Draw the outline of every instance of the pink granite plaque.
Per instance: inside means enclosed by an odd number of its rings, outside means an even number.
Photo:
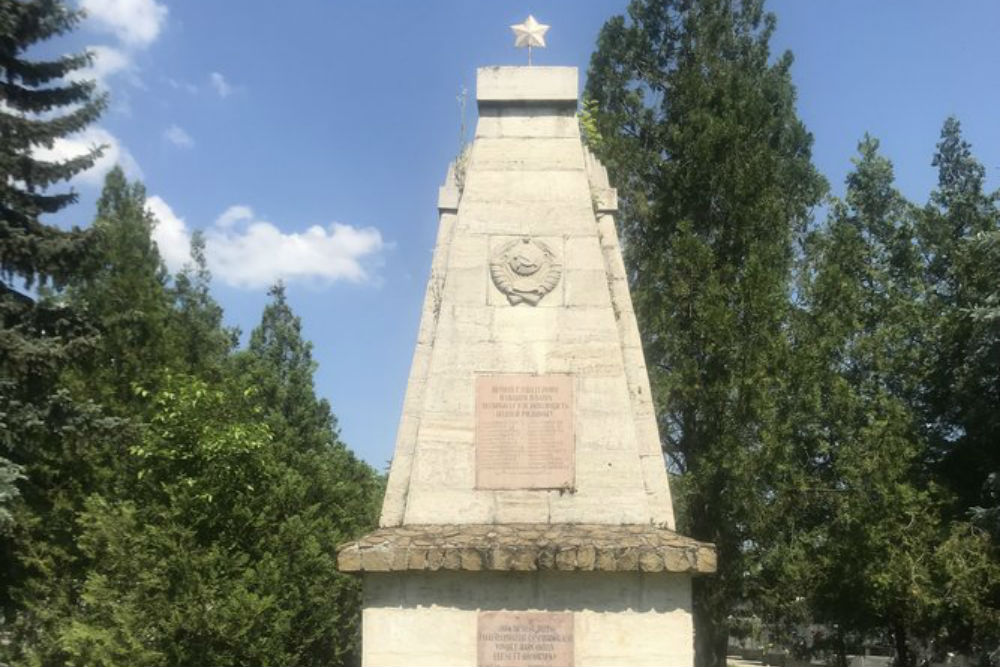
[[[525,667],[574,666],[573,614],[568,612],[479,612],[477,636],[478,662],[479,667]]]
[[[573,382],[570,375],[497,374],[477,376],[476,389],[475,437],[476,441],[476,486],[482,489],[539,489],[572,488],[574,480]]]

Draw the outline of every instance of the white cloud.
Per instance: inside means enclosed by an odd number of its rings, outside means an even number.
[[[121,165],[127,176],[132,179],[140,179],[142,175],[141,169],[133,157],[114,135],[101,127],[91,127],[79,133],[63,138],[56,139],[52,148],[38,147],[33,152],[33,158],[49,161],[60,161],[70,159],[85,154],[94,146],[105,145],[104,153],[90,169],[75,176],[72,182],[94,186],[102,185],[105,174],[116,164]]]
[[[196,94],[198,91],[198,86],[192,83],[185,81],[179,81],[173,78],[167,78],[165,80],[170,87],[176,90],[183,90],[191,94]]]
[[[122,50],[105,45],[91,45],[86,48],[93,56],[92,64],[88,67],[68,73],[67,78],[74,81],[85,80],[95,80],[100,90],[108,93],[111,89],[111,81],[123,79],[136,88],[145,88],[144,84],[138,72],[138,68],[134,63],[130,54]],[[112,110],[127,115],[131,115],[131,109],[128,92],[124,90],[118,90],[111,96],[112,102]]]
[[[185,221],[177,216],[166,202],[159,196],[147,197],[146,208],[158,219],[153,231],[153,239],[157,244],[160,255],[171,270],[177,272],[190,258],[190,236]]]
[[[252,220],[254,214],[251,208],[245,205],[234,205],[225,210],[216,220],[214,224],[218,227],[223,228],[228,228],[238,222]]]
[[[167,7],[153,0],[80,0],[80,6],[86,11],[89,18],[100,28],[112,32],[126,45],[130,47],[141,48],[149,46],[158,37],[168,13]]]
[[[164,131],[164,138],[175,146],[182,148],[192,148],[194,145],[194,140],[186,131],[174,123]]]
[[[212,273],[225,283],[235,287],[258,288],[265,287],[280,279],[290,282],[298,280],[330,283],[341,280],[358,283],[367,281],[371,278],[364,265],[375,259],[384,246],[381,233],[373,227],[357,227],[340,223],[332,223],[326,227],[315,225],[303,232],[284,232],[271,222],[257,220],[250,207],[236,204],[223,212],[206,232],[206,257]],[[160,221],[154,232],[154,237],[169,268],[175,272],[188,260],[190,233],[183,219],[179,218],[159,196],[147,199],[147,205]]]
[[[329,282],[344,280],[357,283],[366,281],[369,277],[360,260],[381,250],[383,243],[380,231],[371,227],[359,228],[339,223],[332,223],[326,228],[316,225],[301,233],[285,233],[270,222],[258,221],[249,224],[243,229],[212,229],[206,235],[206,253],[214,273],[231,285],[250,288],[267,286],[279,279],[290,281],[305,279],[317,279]]]
[[[67,78],[71,80],[96,80],[99,86],[107,90],[109,78],[124,73],[128,73],[133,83],[137,83],[138,79],[135,68],[128,54],[118,49],[104,45],[94,45],[86,47],[93,55],[92,66],[71,72]]]
[[[222,98],[226,98],[234,92],[234,88],[225,78],[220,72],[212,72],[209,76],[210,83],[217,93]]]

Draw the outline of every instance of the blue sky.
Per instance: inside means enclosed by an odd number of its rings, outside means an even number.
[[[96,75],[111,95],[111,108],[95,128],[75,140],[77,147],[95,141],[110,144],[108,160],[75,182],[82,201],[59,218],[85,225],[91,220],[102,172],[115,160],[147,185],[150,207],[161,220],[157,238],[170,266],[182,263],[190,230],[206,229],[216,297],[226,309],[227,321],[248,331],[257,323],[269,283],[281,276],[318,360],[317,388],[332,404],[347,444],[380,470],[391,457],[437,225],[436,196],[448,164],[458,151],[461,121],[457,96],[468,89],[467,126],[475,126],[474,82],[476,66],[525,63],[507,26],[531,14],[550,27],[547,50],[535,50],[534,64],[576,65],[583,76],[601,24],[626,6],[622,0],[450,1],[260,1],[78,0],[91,14],[83,26],[58,45],[68,50],[86,46],[98,50]],[[944,118],[958,115],[993,188],[1000,186],[1000,3],[987,0],[943,3],[936,0],[771,0],[767,6],[779,17],[773,51],[792,49],[800,115],[815,137],[814,162],[839,194],[858,140],[867,131],[881,139],[884,153],[894,161],[900,190],[922,203],[937,180],[930,161]],[[66,142],[54,150],[70,154],[75,144]]]

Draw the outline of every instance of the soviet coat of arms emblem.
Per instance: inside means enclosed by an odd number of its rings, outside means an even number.
[[[512,306],[523,302],[534,306],[558,284],[563,270],[554,253],[546,244],[528,237],[524,237],[506,243],[496,249],[491,259],[490,269],[492,279],[497,288],[506,295]]]

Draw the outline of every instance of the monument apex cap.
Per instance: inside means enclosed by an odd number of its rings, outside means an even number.
[[[557,102],[571,102],[575,105],[578,98],[578,71],[576,67],[504,66],[482,67],[477,69],[477,101],[482,102],[499,102],[510,101],[527,102],[534,101]]]

